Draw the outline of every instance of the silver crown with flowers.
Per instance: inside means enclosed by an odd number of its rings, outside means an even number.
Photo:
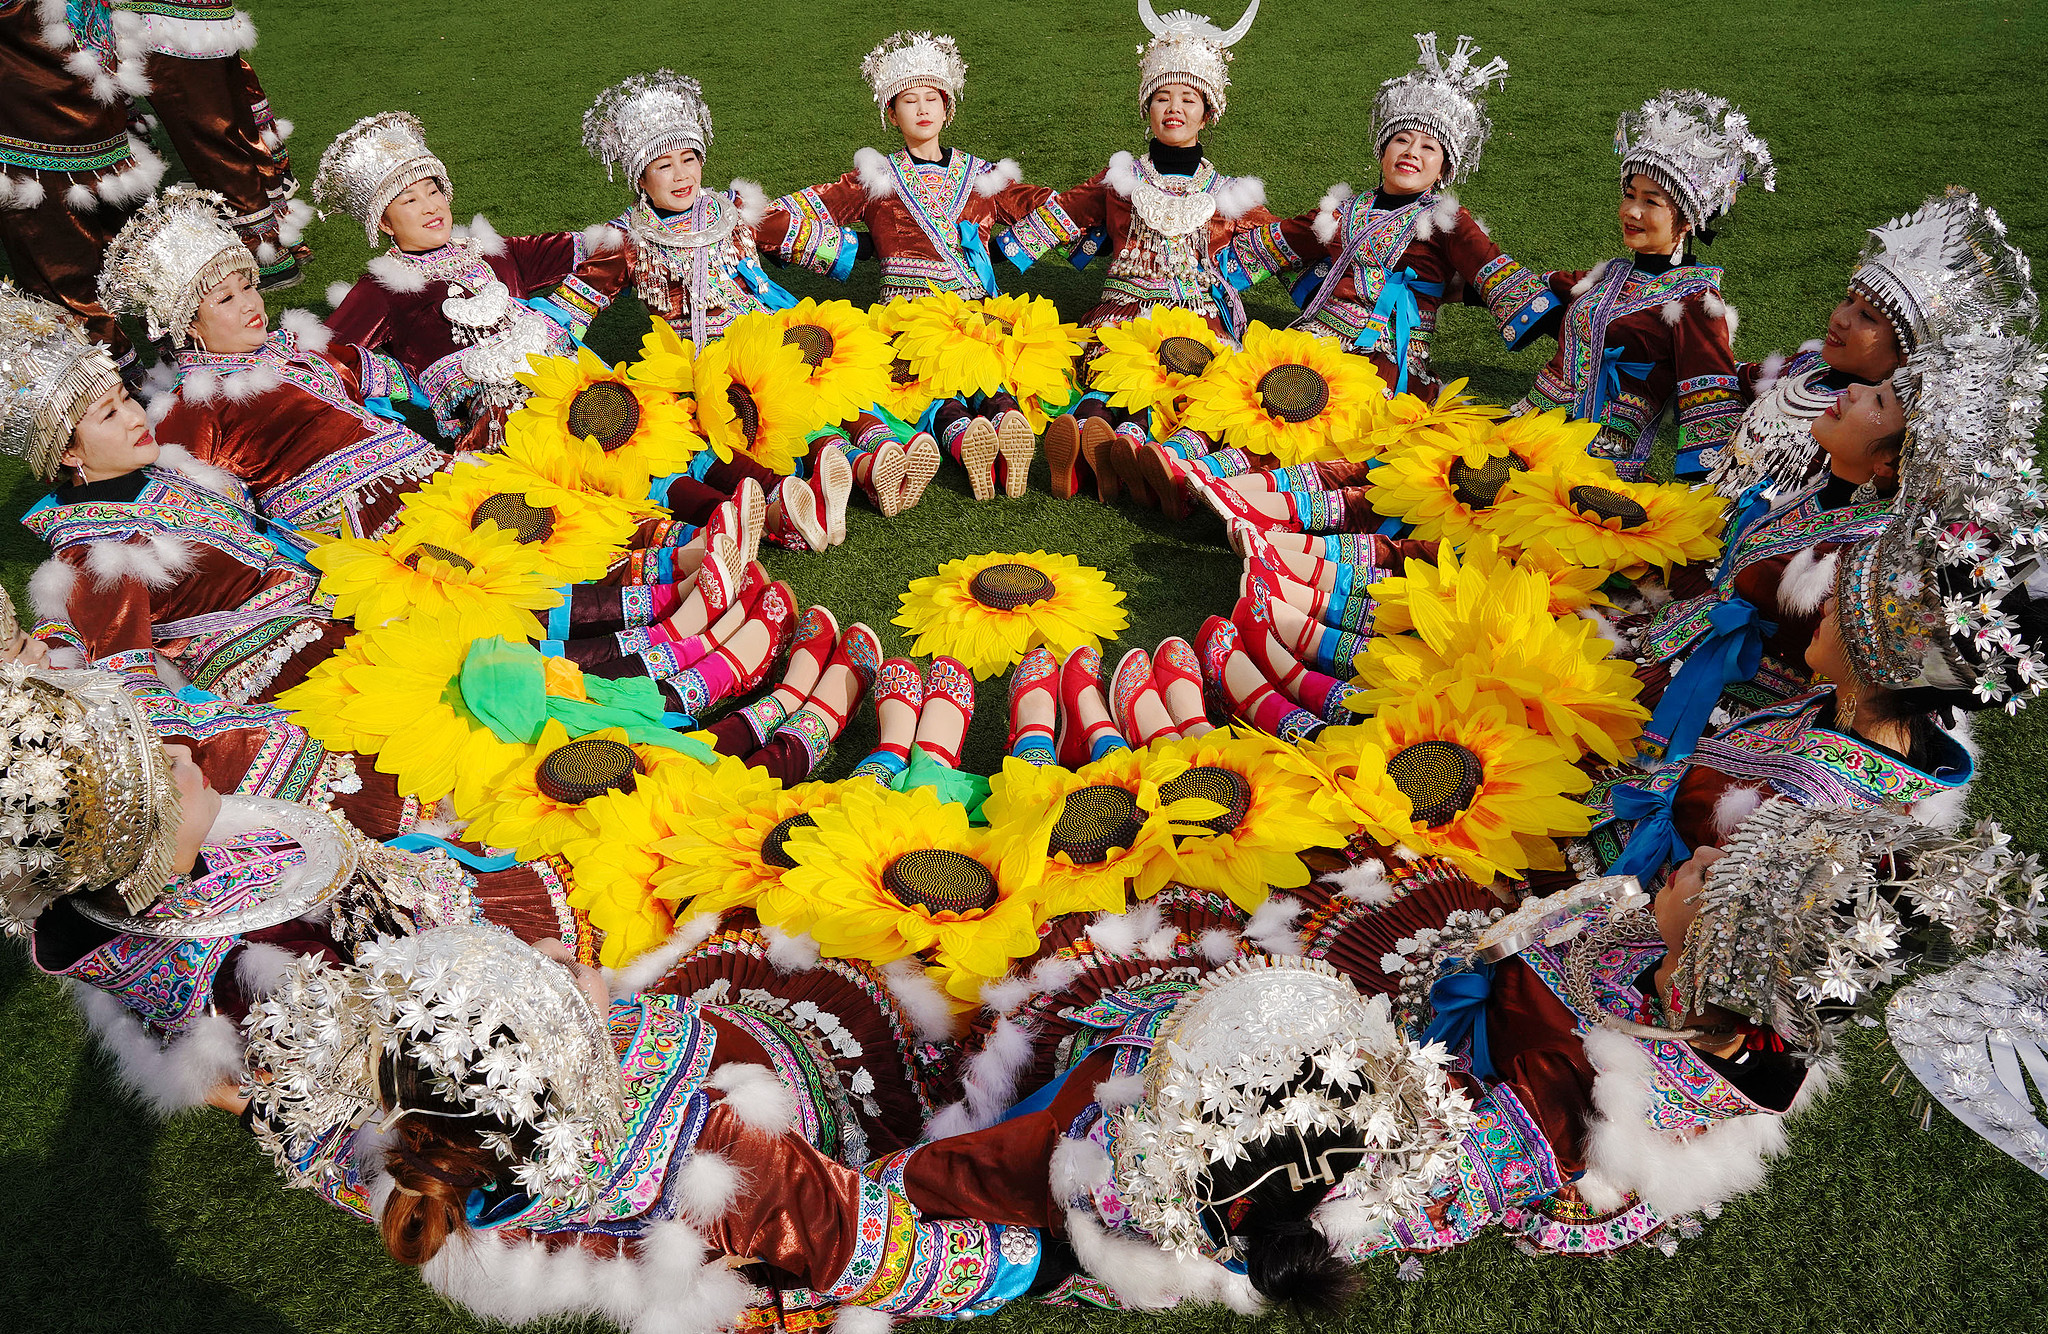
[[[713,136],[711,116],[698,81],[664,68],[647,75],[635,75],[601,92],[583,119],[583,145],[606,166],[609,180],[614,167],[623,164],[627,181],[636,185],[649,162],[670,152],[688,149],[705,158]]]
[[[1388,140],[1404,129],[1419,129],[1433,136],[1443,148],[1445,156],[1444,184],[1467,180],[1475,169],[1492,126],[1483,106],[1486,85],[1504,86],[1509,64],[1498,56],[1482,65],[1476,63],[1478,48],[1472,37],[1460,35],[1448,60],[1439,55],[1436,32],[1414,34],[1420,50],[1417,70],[1383,83],[1375,100],[1373,137],[1376,152],[1384,150]]]
[[[861,75],[870,86],[883,122],[888,123],[890,102],[900,93],[914,86],[936,87],[947,96],[949,116],[963,96],[967,66],[953,37],[926,32],[898,31],[879,44],[862,60]]]
[[[365,117],[340,135],[323,154],[312,186],[313,201],[323,210],[341,208],[364,224],[366,239],[374,247],[380,243],[379,224],[389,203],[413,183],[430,177],[438,182],[452,208],[452,183],[446,166],[427,146],[421,121],[407,112],[384,112]]]
[[[1689,224],[1696,229],[1729,212],[1743,183],[1754,178],[1766,191],[1775,191],[1775,170],[1767,143],[1751,132],[1745,114],[1724,99],[1695,90],[1665,91],[1618,118],[1614,148],[1622,156],[1621,177],[1624,186],[1632,174],[1648,174],[1669,194]]]
[[[602,1191],[608,1157],[623,1133],[624,1083],[603,1016],[598,1014],[569,971],[496,926],[462,923],[362,945],[354,967],[338,968],[310,958],[293,963],[273,995],[253,1008],[248,1019],[250,1069],[261,1072],[250,1088],[259,1137],[292,1184],[305,1184],[332,1170],[352,1128],[383,1112],[383,1126],[424,1109],[384,1106],[380,1066],[386,1055],[424,1067],[438,1096],[474,1115],[534,1130],[534,1149],[524,1157],[504,1130],[487,1131],[482,1140],[510,1163],[518,1185],[537,1198],[586,1208]]]
[[[104,346],[91,340],[78,320],[65,309],[22,292],[10,282],[0,278],[0,451],[22,460],[40,482],[54,481],[81,415],[97,398],[120,383],[118,367]]]
[[[1921,344],[1971,328],[2032,330],[2040,317],[2028,257],[2009,241],[1999,215],[1963,188],[1952,186],[1917,210],[1872,230],[1849,284],[1887,315],[1904,354],[1911,355]]]
[[[1206,975],[1165,1020],[1144,1073],[1146,1099],[1120,1112],[1113,1176],[1137,1227],[1165,1249],[1194,1257],[1212,1249],[1202,1215],[1229,1202],[1211,1198],[1209,1170],[1252,1158],[1256,1149],[1318,1131],[1357,1132],[1368,1151],[1344,1164],[1331,1159],[1284,1165],[1298,1189],[1317,1181],[1344,1187],[1374,1221],[1387,1222],[1422,1205],[1429,1187],[1453,1166],[1459,1138],[1471,1122],[1470,1103],[1445,1074],[1450,1054],[1438,1045],[1418,1046],[1393,1024],[1385,996],[1366,999],[1336,970],[1320,960],[1259,956],[1239,960]]]
[[[2048,1126],[2041,1122],[2026,1080],[2030,1072],[2038,1089],[2048,1088],[2048,953],[2030,946],[2017,945],[1971,959],[1899,990],[1887,1006],[1886,1029],[1904,1067],[1966,1126],[2040,1176],[2048,1177]]]
[[[240,271],[254,284],[260,279],[257,263],[232,226],[233,211],[219,194],[182,184],[172,186],[143,205],[120,230],[105,251],[97,288],[103,305],[115,313],[142,317],[151,339],[169,339],[174,347],[187,347],[197,309],[206,292]]]
[[[1859,680],[1890,689],[1923,687],[1972,692],[1985,704],[2002,702],[2012,714],[2048,687],[2048,660],[2023,637],[2004,603],[2020,587],[2036,600],[2047,598],[2048,482],[2033,452],[2044,387],[2048,387],[2048,356],[2024,334],[1981,331],[1952,335],[1917,351],[1907,367],[1914,388],[1893,519],[1880,535],[1850,549],[1836,567],[1837,606],[1843,644]]]
[[[2048,924],[2042,869],[2034,856],[2017,857],[1997,822],[1986,820],[1959,836],[1887,808],[1814,807],[1774,798],[1749,815],[1706,875],[1698,915],[1689,929],[1674,986],[1689,1011],[1715,1004],[1771,1028],[1802,1053],[1825,1053],[1834,1036],[1818,1009],[1825,1001],[1854,1005],[1904,972],[1902,907],[1944,929],[1957,947],[2003,946],[2030,940]]]
[[[1159,87],[1176,83],[1190,84],[1203,94],[1207,102],[1207,123],[1214,124],[1225,112],[1231,47],[1248,34],[1259,8],[1259,0],[1253,0],[1234,26],[1223,31],[1205,16],[1178,9],[1160,17],[1148,0],[1139,0],[1141,17],[1153,39],[1139,49],[1141,83],[1140,106],[1143,110]]]

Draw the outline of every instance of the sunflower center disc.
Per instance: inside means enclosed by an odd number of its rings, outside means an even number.
[[[1007,611],[1045,600],[1053,596],[1056,587],[1045,573],[1031,566],[1015,563],[1004,563],[987,567],[970,579],[969,590],[976,600],[986,607]]]
[[[1630,497],[1609,489],[1590,485],[1578,485],[1569,489],[1568,500],[1578,513],[1602,520],[1619,519],[1623,530],[1631,530],[1641,526],[1649,520],[1645,508]]]
[[[594,439],[605,452],[615,451],[630,442],[640,423],[642,414],[636,398],[630,390],[616,382],[602,381],[579,390],[571,400],[567,416],[568,429],[574,437]]]
[[[477,506],[472,516],[472,529],[480,528],[486,521],[494,522],[501,528],[513,533],[522,545],[543,541],[552,535],[555,529],[554,512],[551,508],[532,506],[522,495],[499,493],[490,496]]]
[[[1388,761],[1388,771],[1400,791],[1412,801],[1412,819],[1433,828],[1444,826],[1472,804],[1483,778],[1483,770],[1477,755],[1463,746],[1445,740],[1429,740],[1404,748]]]
[[[629,746],[616,741],[599,738],[587,738],[570,742],[549,754],[538,767],[536,781],[541,793],[560,804],[580,804],[609,792],[631,793],[635,790],[637,775],[641,772],[637,757]]]
[[[1489,509],[1495,504],[1511,473],[1529,471],[1529,465],[1523,457],[1511,450],[1502,455],[1491,456],[1477,467],[1470,466],[1461,458],[1454,458],[1447,472],[1454,496],[1460,503],[1473,510]]]
[[[1173,336],[1162,340],[1155,351],[1160,365],[1171,372],[1184,375],[1201,375],[1216,355],[1198,340],[1182,336]]]
[[[908,385],[914,382],[917,378],[910,362],[906,359],[898,357],[893,360],[890,371],[892,382],[898,386]]]
[[[815,827],[816,821],[809,812],[800,812],[784,819],[774,826],[763,839],[760,850],[761,859],[769,865],[784,869],[792,869],[795,865],[785,846],[791,833],[798,828]]]
[[[1316,417],[1327,407],[1330,398],[1328,383],[1320,373],[1305,365],[1286,363],[1269,370],[1257,383],[1256,389],[1265,412],[1291,423],[1304,423]]]
[[[998,328],[1002,334],[1007,336],[1015,334],[1014,323],[1005,318],[985,312],[980,313],[985,322]]]
[[[756,444],[760,426],[759,409],[748,389],[742,385],[733,382],[727,386],[726,395],[729,404],[736,415],[740,427],[749,448]]]
[[[799,348],[807,365],[815,371],[835,349],[835,342],[830,332],[819,325],[805,324],[793,327],[784,333],[782,341],[785,345],[793,345]]]
[[[1162,801],[1168,803],[1191,797],[1209,800],[1226,808],[1223,815],[1199,823],[1216,834],[1228,834],[1241,824],[1249,812],[1251,801],[1250,787],[1245,778],[1234,770],[1210,766],[1195,766],[1160,787]]]
[[[972,913],[990,907],[997,899],[997,885],[994,876],[979,860],[948,849],[915,849],[893,860],[882,873],[883,887],[906,906],[923,907],[932,912]]]
[[[1106,861],[1112,848],[1130,848],[1143,826],[1133,794],[1123,788],[1111,785],[1092,785],[1069,792],[1050,836],[1049,853],[1065,852],[1075,865],[1095,865]]]
[[[444,547],[428,543],[422,543],[404,559],[404,564],[409,568],[417,570],[423,557],[429,556],[453,566],[457,570],[467,572],[475,570],[474,564],[463,556]]]

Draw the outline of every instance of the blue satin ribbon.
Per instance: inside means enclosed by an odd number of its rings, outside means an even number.
[[[1764,494],[1773,484],[1768,480],[1757,482],[1745,490],[1734,504],[1735,515],[1724,543],[1724,549],[1732,560],[1738,543],[1747,530],[1770,514],[1772,506],[1771,501]]]
[[[1622,375],[1639,380],[1646,379],[1656,364],[1651,362],[1625,362],[1620,359],[1625,349],[1619,346],[1604,348],[1602,355],[1601,366],[1594,383],[1592,398],[1587,411],[1580,419],[1605,422],[1608,405],[1621,388]]]
[[[796,298],[767,275],[757,257],[750,257],[741,261],[739,269],[742,280],[753,294],[770,310],[783,310],[795,307],[799,303]],[[835,273],[835,277],[844,277]]]
[[[992,262],[979,226],[973,222],[961,221],[957,226],[961,251],[971,265],[987,296],[995,296],[999,294]]]
[[[367,410],[380,417],[404,425],[405,419],[389,397],[371,397],[364,400],[364,405]]]
[[[1661,793],[1654,793],[1634,785],[1620,785],[1611,790],[1612,808],[1617,818],[1634,821],[1627,847],[1605,872],[1610,876],[1633,875],[1645,886],[1668,864],[1679,864],[1690,858],[1692,850],[1675,829],[1673,808],[1678,786],[1673,784]]]
[[[1776,623],[1762,619],[1754,605],[1742,597],[1732,597],[1709,612],[1710,631],[1698,641],[1682,667],[1667,686],[1647,727],[1652,735],[1666,739],[1666,759],[1681,760],[1692,754],[1714,707],[1726,686],[1751,679],[1760,667],[1763,639],[1776,631]]]
[[[470,869],[482,872],[505,871],[518,864],[516,856],[509,854],[497,857],[482,857],[446,840],[431,835],[419,834],[407,834],[385,841],[387,846],[403,851],[419,852],[438,849]]]
[[[1441,298],[1445,284],[1419,280],[1414,269],[1386,270],[1385,282],[1372,313],[1389,331],[1391,346],[1388,354],[1398,367],[1395,393],[1405,392],[1409,376],[1407,350],[1414,328],[1421,318],[1417,294]],[[1366,350],[1366,339],[1373,329],[1362,329],[1353,344]]]
[[[1455,1053],[1469,1040],[1470,1069],[1481,1080],[1495,1081],[1498,1075],[1490,1060],[1484,1005],[1490,994],[1495,965],[1474,962],[1468,969],[1444,974],[1431,987],[1429,998],[1434,1017],[1422,1035],[1423,1043],[1440,1042]]]
[[[585,346],[584,340],[575,328],[576,316],[564,307],[545,297],[537,296],[521,299],[521,303],[553,322],[559,325],[577,347]]]

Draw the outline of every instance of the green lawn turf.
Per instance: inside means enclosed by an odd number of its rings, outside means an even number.
[[[1867,227],[1954,181],[1981,191],[2031,253],[2048,256],[2048,194],[2040,184],[2048,9],[2014,0],[1645,4],[1622,0],[1368,5],[1271,0],[1237,55],[1229,118],[1206,141],[1224,170],[1262,176],[1279,211],[1308,210],[1331,181],[1372,182],[1365,131],[1373,87],[1412,64],[1412,31],[1469,32],[1514,66],[1480,176],[1459,193],[1506,247],[1542,267],[1583,267],[1618,250],[1611,131],[1616,112],[1665,86],[1698,86],[1737,100],[1778,155],[1779,192],[1746,192],[1730,230],[1708,253],[1743,316],[1737,352],[1751,358],[1817,335]],[[955,33],[973,69],[953,140],[987,157],[1016,156],[1032,181],[1075,183],[1142,139],[1133,78],[1136,6],[1049,0],[831,6],[782,0],[611,0],[573,5],[471,0],[420,11],[302,0],[253,0],[264,41],[253,55],[308,184],[325,143],[360,115],[396,107],[419,113],[455,177],[459,217],[481,209],[504,234],[583,226],[615,215],[627,198],[578,147],[581,112],[601,85],[664,62],[703,80],[719,128],[707,180],[745,175],[776,193],[839,175],[861,144],[888,144],[855,68],[868,47],[898,26]],[[1400,1283],[1391,1260],[1374,1264],[1351,1326],[1435,1330],[2024,1330],[2048,1327],[2048,1286],[2040,1250],[2048,1188],[1936,1112],[1931,1132],[1877,1084],[1892,1062],[1878,1032],[1857,1030],[1842,1090],[1793,1129],[1794,1153],[1673,1259],[1648,1251],[1600,1263],[1524,1259],[1496,1237],[1428,1263],[1422,1282]],[[0,1189],[14,1220],[0,1267],[0,1328],[11,1330],[445,1330],[473,1325],[384,1258],[371,1233],[304,1194],[283,1191],[244,1134],[210,1112],[149,1126],[106,1077],[57,991],[7,950],[0,959]],[[893,525],[857,509],[847,549],[828,558],[774,556],[776,575],[903,648],[890,623],[903,584],[956,554],[1046,546],[1100,565],[1129,596],[1130,645],[1190,632],[1229,601],[1237,567],[1206,517],[1177,529],[1148,512],[1050,500],[1041,469],[1027,500],[976,505],[950,469],[919,508]],[[1976,808],[2048,851],[2048,790],[2034,764],[2048,708],[2020,722],[1988,725]],[[1513,402],[1547,351],[1507,355],[1479,312],[1452,310],[1438,341],[1437,364],[1493,402]],[[272,305],[319,304],[327,283],[358,275],[367,252],[355,223],[339,215],[313,227],[309,281]],[[1202,1313],[1111,1319],[1027,1307],[1001,1317],[1002,1329],[1221,1329],[1235,1318]],[[1013,286],[1052,295],[1077,315],[1101,282],[1053,260]],[[592,344],[614,358],[632,351],[646,318],[630,297],[594,327]],[[0,524],[0,577],[18,594],[41,551],[24,529]],[[989,766],[1001,746],[1001,689],[987,690],[969,761]],[[801,273],[779,275],[797,294],[873,299],[871,268],[843,288]],[[0,513],[14,519],[39,492],[13,465],[0,465]],[[1255,316],[1284,321],[1285,294],[1268,285],[1248,302]],[[836,773],[861,755],[869,722],[850,731]]]

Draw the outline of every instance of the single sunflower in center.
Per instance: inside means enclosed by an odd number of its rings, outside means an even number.
[[[1188,388],[1184,424],[1248,451],[1275,456],[1284,465],[1328,457],[1370,430],[1387,411],[1383,382],[1366,358],[1348,355],[1334,341],[1301,331],[1272,329],[1255,322],[1248,331],[1242,350],[1210,368]]]
[[[1069,556],[1041,551],[1030,553],[990,553],[947,562],[934,576],[913,581],[899,601],[903,612],[892,622],[915,636],[913,652],[920,655],[950,655],[984,678],[995,676],[1016,663],[1032,648],[1044,644],[1063,657],[1082,647],[1096,647],[1116,637],[1129,623],[1121,605],[1125,596],[1098,571]]]

